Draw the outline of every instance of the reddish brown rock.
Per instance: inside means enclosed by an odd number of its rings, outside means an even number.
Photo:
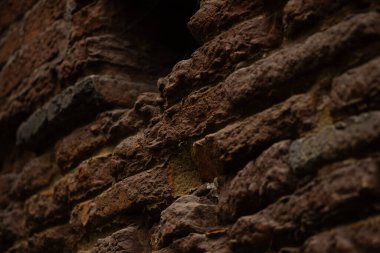
[[[0,97],[4,98],[5,96],[9,96],[11,91],[16,88],[21,81],[31,75],[34,70],[43,64],[54,60],[61,59],[66,50],[66,42],[67,32],[64,22],[57,22],[42,34],[30,44],[27,45],[12,58],[12,61],[8,61],[7,65],[3,67],[0,73],[0,83],[3,87],[0,91]],[[31,57],[35,60],[30,61]]]
[[[288,152],[291,141],[285,140],[275,144],[265,151],[255,160],[249,162],[234,178],[226,190],[222,192],[219,201],[219,216],[225,221],[230,221],[244,215],[251,214],[268,204],[273,202],[280,197],[290,193],[294,190],[296,186],[295,177],[292,172],[288,163]]]
[[[1,33],[6,29],[13,23],[19,20],[37,1],[38,0],[28,0],[21,3],[22,2],[17,2],[10,0],[5,0],[0,3],[0,16],[2,17],[0,20],[0,33]]]
[[[150,252],[147,246],[146,237],[147,236],[144,231],[136,226],[129,226],[123,229],[122,229],[103,239],[99,239],[94,247],[89,250],[90,253],[116,253],[120,252],[137,253],[146,253]]]
[[[332,113],[339,116],[356,113],[367,110],[380,109],[380,57],[376,58],[337,77],[332,82],[332,86],[330,94],[332,102]]]
[[[57,20],[63,19],[66,12],[66,1],[54,0],[48,1],[39,1],[25,16],[23,22],[24,22],[23,33],[24,31],[23,37],[24,43],[28,43],[32,41],[40,34],[51,26]]]
[[[161,213],[160,222],[152,237],[151,245],[156,249],[167,246],[174,240],[178,238],[184,237],[191,233],[197,232],[198,233],[203,233],[217,225],[217,209],[215,204],[204,198],[188,195],[189,196],[184,196],[178,199]],[[178,217],[182,217],[179,220]]]
[[[375,252],[380,249],[380,216],[370,217],[370,218],[353,223],[346,226],[342,226],[316,235],[310,238],[305,242],[301,252],[306,253],[334,253],[357,252],[364,253]]]
[[[91,76],[76,84],[66,89],[52,99],[41,108],[34,113],[18,128],[17,135],[17,143],[32,146],[32,144],[37,142],[40,148],[56,139],[58,134],[61,134],[70,130],[78,125],[79,119],[84,123],[96,115],[97,113],[110,107],[132,107],[139,93],[140,92],[151,89],[151,86],[144,84],[130,82],[120,77],[99,76]],[[67,124],[62,125],[63,121]]]
[[[76,226],[93,227],[104,223],[121,213],[140,213],[143,211],[150,213],[152,215],[156,215],[167,206],[172,201],[174,194],[171,179],[164,168],[155,168],[127,178],[115,184],[110,188],[90,201],[82,203],[76,206],[72,212],[71,216],[70,223]]]
[[[259,212],[253,215],[241,217],[233,226],[230,232],[231,242],[232,249],[238,252],[254,251],[259,252],[264,252],[271,247],[276,248],[280,246],[288,246],[303,237],[329,224],[338,222],[339,220],[344,219],[345,215],[357,215],[361,212],[370,212],[371,208],[371,204],[380,189],[380,182],[378,177],[379,169],[379,163],[378,158],[359,160],[356,163],[348,165],[332,172],[332,173],[318,177],[302,188],[298,190],[292,195],[286,196]],[[367,211],[360,208],[364,205],[368,205]]]
[[[83,236],[83,231],[77,228],[73,227],[69,225],[63,225],[51,228],[44,231],[36,234],[29,238],[25,246],[21,252],[30,253],[44,252],[53,253],[68,253],[75,252],[76,246]]]
[[[379,14],[373,12],[355,16],[330,28],[323,32],[312,35],[306,41],[278,51],[264,59],[257,61],[251,65],[233,72],[226,80],[207,90],[190,95],[180,103],[166,110],[164,117],[151,134],[157,138],[156,142],[179,142],[185,139],[192,138],[223,125],[227,122],[249,112],[256,112],[266,107],[300,89],[305,89],[313,83],[304,81],[298,86],[296,80],[308,73],[327,65],[346,51],[362,48],[365,41],[374,41],[373,39],[380,36]]]
[[[83,162],[72,172],[59,179],[54,185],[54,199],[64,205],[75,203],[88,197],[100,192],[102,190],[108,188],[111,184],[115,182],[116,175],[122,170],[125,165],[124,161],[120,160],[115,157],[109,155],[104,157],[99,157],[87,160]]]
[[[210,232],[217,231],[221,231],[220,237],[214,238],[210,238],[205,234],[201,234],[193,233],[183,238],[175,240],[172,245],[175,250],[174,252],[186,253],[197,252],[208,252],[229,253],[233,252],[228,248],[228,238],[222,236],[226,233],[224,228],[219,228]]]
[[[271,5],[260,1],[248,1],[250,2],[236,1],[204,0],[200,2],[201,7],[191,18],[188,24],[188,26],[194,37],[199,41],[203,42],[209,40],[214,36],[233,24],[238,22],[253,15],[264,11],[268,7]]]
[[[315,123],[314,115],[315,111],[312,97],[308,95],[301,95],[292,97],[283,103],[279,104],[239,122],[232,124],[221,130],[215,133],[208,135],[203,139],[194,143],[192,152],[194,161],[197,165],[204,180],[211,180],[220,173],[225,173],[244,165],[252,157],[258,154],[261,150],[282,139],[296,137],[300,133],[310,128]]]
[[[33,159],[24,166],[21,172],[16,181],[12,191],[16,196],[21,197],[26,197],[31,195],[37,191],[49,185],[55,177],[59,175],[59,171],[57,166],[53,160],[52,154],[49,153]]]
[[[169,107],[181,99],[191,91],[200,86],[210,86],[222,80],[234,70],[234,66],[240,62],[259,57],[262,52],[278,44],[281,38],[281,32],[279,28],[277,18],[269,15],[262,15],[243,22],[220,34],[211,41],[205,44],[193,53],[190,59],[181,61],[175,65],[171,73],[164,78],[159,80],[158,85],[166,101],[166,106]]]
[[[32,231],[39,230],[45,226],[54,224],[61,221],[68,216],[67,210],[68,206],[65,206],[59,203],[54,199],[54,195],[50,192],[44,192],[34,195],[25,202],[25,207],[26,227]]]
[[[55,145],[55,154],[57,162],[62,170],[66,170],[71,168],[98,150],[103,146],[111,142],[117,138],[136,132],[139,128],[143,126],[143,122],[133,111],[129,110],[117,110],[104,112],[97,116],[96,120],[85,126],[77,129],[61,140]]]

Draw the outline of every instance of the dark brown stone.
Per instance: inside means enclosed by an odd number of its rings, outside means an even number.
[[[117,253],[121,252],[136,253],[146,253],[150,252],[146,244],[147,244],[145,236],[144,231],[140,229],[136,226],[129,226],[120,230],[105,238],[98,240],[96,244],[89,252],[92,253]]]
[[[261,154],[257,159],[250,162],[236,175],[226,190],[222,192],[219,201],[219,216],[225,221],[230,221],[244,215],[251,214],[268,204],[273,202],[280,197],[292,192],[296,186],[295,179],[288,163],[288,152],[291,141],[285,140],[275,144]]]
[[[171,73],[167,76],[159,80],[158,85],[166,101],[167,108],[177,102],[197,87],[204,86],[210,86],[222,80],[230,74],[236,64],[258,57],[266,50],[277,45],[281,39],[281,32],[276,17],[266,14],[248,20],[238,24],[230,29],[222,33],[209,42],[205,44],[193,53],[190,59],[181,61],[175,65]]]
[[[198,166],[200,173],[204,180],[210,181],[219,174],[229,172],[242,166],[261,151],[277,141],[284,139],[297,137],[302,132],[312,127],[315,121],[315,110],[312,97],[308,95],[301,95],[292,97],[283,103],[279,104],[239,122],[232,124],[217,132],[209,135],[193,144],[192,156],[194,161]]]
[[[54,224],[63,220],[68,217],[68,207],[63,205],[55,200],[53,193],[49,192],[43,192],[30,197],[25,203],[25,207],[26,227],[32,231],[36,231],[46,226]]]
[[[217,210],[216,205],[209,201],[209,200],[194,196],[188,195],[189,196],[184,196],[178,199],[171,205],[161,213],[160,222],[152,237],[151,243],[155,249],[167,246],[174,240],[178,238],[184,237],[191,233],[197,232],[198,233],[204,233],[209,229],[217,225]],[[182,217],[179,220],[178,217]]]
[[[92,158],[83,162],[72,172],[59,179],[54,185],[54,199],[59,202],[65,205],[75,203],[88,197],[100,192],[100,191],[109,187],[115,180],[116,175],[121,171],[125,165],[125,162],[120,160],[115,157],[108,155],[109,156]]]
[[[378,57],[360,66],[350,70],[332,80],[332,86],[330,94],[332,102],[332,112],[333,114],[341,117],[348,114],[353,114],[368,110],[380,109],[380,57]]]
[[[378,158],[359,160],[355,163],[351,163],[338,169],[327,175],[323,175],[316,178],[308,184],[291,195],[282,198],[256,214],[239,218],[230,231],[231,243],[232,248],[237,252],[244,252],[248,251],[265,252],[270,246],[274,248],[291,244],[308,234],[329,224],[338,222],[340,219],[344,219],[345,215],[354,215],[364,211],[370,212],[370,204],[378,194],[380,189],[379,172],[379,163]],[[362,209],[362,205],[369,205],[367,210]]]
[[[0,206],[2,209],[7,207],[11,201],[12,199],[11,193],[13,186],[15,183],[18,177],[19,176],[15,173],[10,173],[6,174],[0,175]]]
[[[57,166],[53,160],[52,154],[49,153],[33,159],[23,167],[22,171],[18,177],[14,187],[12,191],[16,196],[21,197],[26,197],[31,195],[37,191],[49,185],[55,177],[59,175],[59,171]]]
[[[315,235],[307,240],[304,244],[303,248],[300,252],[304,253],[338,253],[355,252],[362,253],[377,252],[380,248],[380,216],[375,216],[367,219],[358,221],[349,225],[343,226]]]
[[[370,148],[378,143],[380,135],[380,112],[376,111],[370,112],[351,117],[342,122],[339,122],[334,125],[327,126],[316,133],[297,140],[291,144],[289,154],[289,163],[293,171],[297,174],[303,175],[312,173],[317,166],[324,163],[349,156],[351,154],[365,150]]]
[[[13,242],[21,238],[26,235],[27,231],[24,226],[24,217],[23,206],[19,203],[15,203],[8,207],[0,210],[0,251],[2,252],[11,246]]]
[[[123,213],[139,213],[145,211],[155,216],[166,207],[167,207],[172,200],[174,195],[174,187],[168,174],[163,168],[154,168],[154,169],[142,172],[136,175],[127,178],[115,184],[107,190],[93,199],[75,206],[71,214],[70,224],[86,227],[93,227],[100,224],[103,224],[118,214]]]

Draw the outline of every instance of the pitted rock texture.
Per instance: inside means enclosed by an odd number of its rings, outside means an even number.
[[[0,0],[0,252],[11,253],[232,253],[236,252],[277,253],[379,253],[380,248],[380,2],[373,0],[343,1],[311,0],[251,1],[231,0],[113,0]]]

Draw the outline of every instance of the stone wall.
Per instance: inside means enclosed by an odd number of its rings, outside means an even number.
[[[344,1],[306,0],[258,1],[226,0],[143,0],[139,1],[75,0],[0,0],[0,252],[72,252],[85,253],[122,252],[137,253],[250,252],[277,253],[380,252],[380,2],[375,0]]]

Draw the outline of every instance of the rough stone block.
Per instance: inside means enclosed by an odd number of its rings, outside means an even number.
[[[192,152],[194,161],[197,165],[203,179],[209,181],[219,174],[227,173],[242,166],[261,151],[281,139],[294,138],[300,133],[312,127],[315,121],[315,110],[311,96],[307,95],[300,95],[292,97],[281,104],[279,104],[239,122],[229,125],[223,129],[215,133],[208,135],[204,138],[194,143]]]
[[[378,177],[380,168],[378,158],[367,158],[369,159],[359,160],[355,163],[344,166],[328,174],[316,178],[308,184],[291,195],[282,198],[256,214],[239,218],[230,230],[231,244],[232,249],[238,252],[254,251],[259,252],[264,252],[271,247],[275,248],[279,245],[285,246],[289,246],[300,238],[304,237],[326,225],[337,222],[346,215],[354,215],[364,211],[362,205],[368,205],[367,211],[370,210],[369,206],[378,194],[380,189],[380,182]]]

